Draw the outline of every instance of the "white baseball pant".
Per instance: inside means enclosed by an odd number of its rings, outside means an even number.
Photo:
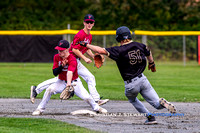
[[[87,82],[89,91],[91,96],[92,96],[95,101],[98,101],[100,98],[100,96],[98,92],[97,91],[96,87],[96,83],[94,75],[81,63],[79,59],[77,59],[78,66],[77,67],[78,71],[78,75],[79,75]],[[54,77],[56,78],[52,78],[41,83],[37,86],[36,90],[37,94],[41,93],[43,90],[48,88],[49,86],[57,81],[58,77]]]
[[[95,101],[98,101],[100,98],[100,96],[96,89],[96,83],[94,75],[83,65],[79,59],[77,59],[78,66],[77,67],[78,71],[78,75],[79,75],[87,82],[89,91],[91,96],[92,96]]]
[[[66,82],[63,80],[57,79],[57,81],[49,86],[46,90],[43,96],[42,100],[38,106],[37,109],[38,109],[42,112],[44,112],[46,106],[51,97],[51,95],[56,95],[54,94],[60,93],[64,90],[66,86]],[[71,82],[74,83],[75,81],[76,86],[74,86],[74,90],[75,94],[76,95],[85,101],[91,106],[94,111],[98,111],[100,107],[99,106],[94,100],[84,87],[80,79],[81,78],[76,78],[78,79]]]

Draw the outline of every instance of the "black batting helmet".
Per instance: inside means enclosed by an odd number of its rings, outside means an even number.
[[[116,39],[119,43],[120,42],[123,40],[128,39],[132,39],[131,34],[131,33],[128,27],[124,26],[119,27],[116,31]]]

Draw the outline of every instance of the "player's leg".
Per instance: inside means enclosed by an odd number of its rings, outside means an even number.
[[[142,88],[141,90],[141,94],[146,101],[151,104],[151,105],[157,109],[160,109],[167,108],[170,113],[175,113],[176,111],[176,110],[173,104],[169,103],[169,102],[162,98],[162,100],[161,98],[160,100],[158,95],[150,83],[146,77],[147,76],[144,76],[143,81],[143,85],[141,86]]]
[[[51,84],[55,83],[58,79],[58,77],[56,77],[46,80],[39,84],[38,85],[36,89],[37,94],[41,93],[43,90],[48,88]]]
[[[43,96],[42,100],[35,111],[31,114],[34,115],[39,115],[43,113],[48,102],[53,94],[61,93],[64,89],[66,86],[66,85],[65,81],[58,79],[55,83],[51,84],[46,90]]]
[[[125,83],[125,95],[128,99],[130,103],[134,106],[139,113],[149,113],[149,112],[146,108],[142,103],[140,100],[138,100],[137,96],[140,91],[139,85],[136,84],[135,86],[135,83],[128,83],[130,84]]]
[[[96,83],[94,75],[92,75],[90,71],[78,60],[77,59],[78,65],[78,75],[79,75],[87,82],[89,91],[91,96],[93,97],[95,101],[98,101],[100,98],[100,96],[96,89]]]
[[[81,60],[77,60],[78,64],[78,75],[79,75],[87,82],[88,86],[88,87],[90,94],[96,102],[98,102],[99,105],[102,105],[108,102],[110,100],[108,99],[100,100],[100,96],[98,92],[97,91],[96,87],[96,83],[94,75],[79,61]]]
[[[84,87],[79,77],[76,81],[72,81],[74,82],[73,83],[75,82],[76,85],[75,87],[74,85],[74,90],[76,95],[85,101],[91,106],[93,110],[98,112],[99,111],[101,113],[107,113],[107,110],[99,106],[94,100]]]
[[[142,83],[140,79],[138,78],[134,80],[133,80],[129,83],[128,84],[125,80],[125,94],[129,101],[136,109],[139,113],[143,113],[146,114],[147,120],[146,119],[145,124],[156,124],[157,122],[154,116],[148,115],[150,113],[140,100],[137,97],[137,96],[140,91],[140,86]]]
[[[34,103],[37,96],[39,94],[45,89],[47,89],[49,86],[57,81],[58,77],[54,77],[56,78],[52,78],[42,82],[43,83],[38,84],[38,86],[31,86],[31,90],[30,99],[32,103]]]

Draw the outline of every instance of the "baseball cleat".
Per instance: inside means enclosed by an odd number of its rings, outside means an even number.
[[[37,116],[42,114],[42,112],[38,109],[36,109],[32,114],[33,116]]]
[[[37,86],[31,86],[31,90],[30,99],[33,104],[34,104],[36,96],[37,96],[36,87]]]
[[[176,110],[174,105],[163,98],[160,98],[159,103],[160,101],[160,104],[166,108],[167,108],[170,113],[176,113]]]
[[[144,124],[146,125],[150,125],[157,124],[157,122],[154,116],[149,115],[147,118],[147,119]]]
[[[100,106],[107,103],[109,100],[110,99],[104,99],[106,100],[101,100],[97,101],[98,105]]]
[[[100,107],[98,111],[97,112],[97,113],[106,114],[107,112],[107,110],[101,107]]]

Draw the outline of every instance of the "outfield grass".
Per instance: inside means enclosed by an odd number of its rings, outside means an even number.
[[[185,102],[200,102],[200,81],[199,83],[200,75],[200,66],[195,62],[190,62],[184,67],[182,62],[167,62],[169,63],[158,62],[156,64],[157,72],[153,73],[147,70],[146,69],[144,73],[147,77],[157,92],[160,97],[164,97],[170,101]],[[52,73],[52,63],[0,63],[0,98],[29,98],[31,85],[36,85],[43,81],[54,77]],[[33,133],[37,132],[38,133],[48,132],[49,133],[60,132],[58,133],[67,132],[94,132],[94,131],[83,128],[70,124],[65,123],[50,119],[16,118],[6,118],[0,117],[0,132],[5,133],[29,133],[29,132]],[[85,64],[86,67],[95,75],[96,79],[98,92],[103,96],[112,100],[127,100],[124,94],[124,84],[119,72],[114,62],[112,61],[106,61],[103,67],[99,69],[93,67],[93,64]],[[51,98],[58,99],[59,97],[58,93]],[[44,92],[37,96],[38,98],[42,98]],[[87,84],[82,79],[83,84],[87,89]],[[143,99],[140,94],[138,97],[141,101]],[[80,99],[75,96],[71,99]]]
[[[157,73],[152,73],[146,69],[144,73],[147,77],[156,91],[160,97],[164,97],[170,101],[185,102],[200,102],[200,96],[199,98],[200,92],[200,66],[195,62],[188,62],[184,67],[182,62],[156,62]],[[30,92],[30,85],[36,85],[43,81],[54,77],[52,73],[52,63],[0,63],[0,74],[1,72],[0,81],[0,98],[29,98]],[[119,72],[114,61],[106,61],[103,67],[98,69],[91,64],[83,64],[95,75],[97,84],[97,89],[101,96],[108,98],[112,100],[127,100],[124,94],[124,84]],[[60,98],[58,94],[51,97],[56,99]],[[84,80],[82,80],[83,84],[87,89],[87,85]],[[42,99],[43,93],[37,96]],[[138,98],[143,101],[143,99],[139,94]],[[80,99],[76,95],[73,99]]]
[[[64,123],[66,122],[61,122],[56,120],[48,119],[44,119],[36,118],[38,119],[28,118],[6,118],[0,117],[0,132],[3,133],[98,133],[95,131],[91,130],[70,124]]]

